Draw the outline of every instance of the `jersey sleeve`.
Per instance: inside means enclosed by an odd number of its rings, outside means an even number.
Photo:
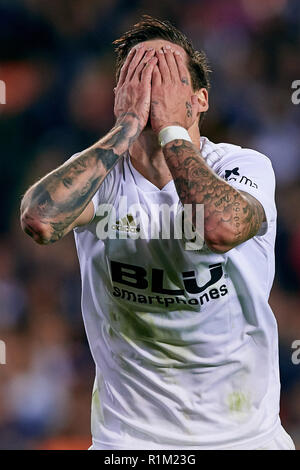
[[[266,218],[256,236],[264,236],[268,231],[276,222],[275,189],[275,177],[271,162],[266,156],[254,151],[245,149],[241,149],[233,154],[224,158],[222,163],[217,172],[219,176],[226,180],[232,186],[238,190],[249,193],[259,201],[264,209]]]

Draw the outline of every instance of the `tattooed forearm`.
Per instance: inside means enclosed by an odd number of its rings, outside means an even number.
[[[25,232],[31,236],[40,243],[52,243],[63,237],[71,225],[83,211],[97,190],[107,174],[118,160],[126,151],[139,133],[139,121],[136,115],[130,113],[119,118],[115,127],[102,139],[90,148],[84,151],[72,160],[67,162],[43,178],[27,191],[21,203],[21,224]]]
[[[204,204],[205,223],[204,228],[205,238],[208,243],[221,251],[225,251],[256,235],[264,219],[264,211],[260,203],[253,197],[246,193],[239,192],[215,174],[205,162],[200,153],[191,142],[183,140],[175,140],[166,145],[163,150],[165,158],[174,180],[178,194],[182,204]]]

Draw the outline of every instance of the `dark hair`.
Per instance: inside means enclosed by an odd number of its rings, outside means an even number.
[[[196,91],[202,88],[210,89],[210,83],[209,76],[210,70],[205,53],[202,51],[195,50],[192,44],[182,32],[181,32],[168,21],[156,19],[148,15],[143,15],[141,20],[119,38],[113,42],[117,56],[116,61],[116,82],[118,81],[121,68],[130,50],[138,43],[154,39],[163,39],[178,45],[184,49],[188,57],[188,67],[191,77],[193,90]],[[205,113],[201,113],[199,124],[201,123]]]

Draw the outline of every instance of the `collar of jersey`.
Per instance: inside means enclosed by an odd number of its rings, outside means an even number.
[[[165,185],[162,189],[160,189],[143,176],[139,171],[135,169],[131,162],[129,153],[127,153],[127,158],[126,158],[129,170],[130,170],[137,185],[146,192],[154,192],[165,191],[172,192],[176,190],[174,180],[172,180]],[[205,137],[201,135],[200,142],[200,148],[201,154],[204,159],[209,166],[213,166],[216,162],[220,160],[221,156],[220,154],[220,150],[216,150],[211,142]]]
[[[126,159],[129,170],[131,173],[137,186],[141,188],[143,191],[148,192],[172,192],[176,191],[174,180],[170,180],[161,190],[146,178],[137,170],[136,170],[132,164],[129,153],[127,155]]]

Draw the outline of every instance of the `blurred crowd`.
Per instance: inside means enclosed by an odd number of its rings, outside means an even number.
[[[143,0],[0,0],[0,79],[6,82],[6,105],[0,105],[0,183],[1,198],[0,241],[0,339],[6,342],[6,365],[0,365],[0,449],[54,448],[87,448],[90,444],[90,404],[94,367],[87,344],[80,308],[80,284],[79,267],[72,234],[53,246],[39,246],[22,233],[19,224],[19,207],[21,198],[28,186],[77,152],[91,145],[113,125],[114,52],[111,43],[145,13],[163,19],[168,19],[186,33],[196,48],[205,49],[213,71],[209,110],[201,132],[215,142],[228,142],[256,149],[265,154],[272,160],[277,179],[278,233],[276,247],[277,273],[270,301],[279,324],[281,382],[282,386],[281,415],[282,423],[300,448],[300,366],[292,363],[292,342],[300,338],[300,106],[292,103],[292,82],[300,78],[300,2],[295,0]]]

